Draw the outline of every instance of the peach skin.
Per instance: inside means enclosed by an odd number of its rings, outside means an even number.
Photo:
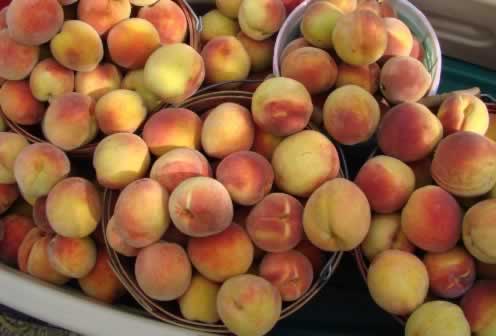
[[[20,80],[18,81],[7,81],[0,87],[0,106],[5,117],[18,124],[27,126],[39,123],[42,119],[45,113],[45,106],[33,96],[28,80]]]
[[[54,98],[73,91],[75,83],[75,77],[73,71],[64,67],[52,58],[46,58],[35,66],[30,76],[30,88],[34,97],[40,101],[50,101]]]
[[[473,335],[478,336],[491,336],[495,334],[496,330],[496,319],[495,315],[496,307],[496,281],[478,281],[472,289],[470,289],[461,301],[461,307],[470,325]]]
[[[89,274],[96,264],[97,250],[95,243],[91,238],[67,238],[59,236],[55,236],[48,244],[48,259],[50,264],[55,270],[61,274],[71,278],[82,278]]]
[[[191,284],[185,294],[178,299],[181,314],[187,319],[193,321],[198,321],[206,323],[214,323],[218,322],[220,318],[217,312],[216,301],[218,292],[221,286],[207,279],[200,275],[194,275],[191,281]]]
[[[286,11],[283,3],[279,0],[253,0],[249,1],[242,1],[238,13],[238,21],[241,29],[246,35],[255,40],[264,40],[270,37],[278,31],[286,18]]]
[[[465,94],[452,94],[442,103],[438,111],[438,117],[443,125],[444,129],[444,134],[447,135],[460,131],[468,131],[477,133],[483,135],[485,135],[489,127],[489,114],[486,104],[476,96]]]
[[[179,5],[175,1],[169,0],[161,0],[153,2],[155,3],[150,6],[146,6],[141,8],[138,13],[138,17],[147,20],[153,24],[158,32],[160,37],[160,42],[163,44],[170,44],[183,42],[186,36],[188,28],[185,14]],[[230,2],[234,2],[234,0],[230,0]]]
[[[0,30],[0,77],[5,80],[19,80],[27,78],[37,63],[38,63],[40,51],[39,47],[33,46],[27,46],[19,43],[10,37],[7,28]]]
[[[112,27],[116,24],[130,17],[132,8],[129,0],[79,0],[78,5],[78,18],[92,26],[99,35],[103,35]]]
[[[463,220],[463,242],[468,251],[478,260],[487,263],[496,264],[496,249],[493,242],[496,235],[493,229],[493,220],[496,213],[496,199],[490,199],[478,203],[468,210]]]

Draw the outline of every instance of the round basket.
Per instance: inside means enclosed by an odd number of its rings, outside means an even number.
[[[436,95],[440,84],[442,63],[442,55],[439,41],[433,28],[428,20],[423,13],[407,0],[390,0],[392,5],[398,13],[398,17],[408,26],[413,34],[420,42],[425,50],[425,54],[423,63],[430,73],[432,77],[432,83],[428,95]],[[309,4],[316,0],[305,0],[290,14],[280,30],[275,45],[273,63],[273,72],[276,76],[280,76],[280,70],[281,56],[286,46],[293,40],[301,36],[300,31],[300,25],[305,11]]]
[[[200,51],[200,32],[202,29],[202,24],[199,18],[186,0],[173,0],[178,4],[185,14],[187,22],[188,32],[186,39],[187,43],[196,50]],[[26,126],[20,125],[10,120],[1,111],[1,114],[9,128],[13,131],[23,136],[31,143],[47,142],[43,135],[41,129],[38,125],[30,126]],[[66,153],[73,158],[79,158],[84,159],[91,158],[98,143],[98,139],[97,139],[91,143]]]
[[[102,219],[102,228],[106,247],[110,257],[111,266],[117,276],[132,296],[144,309],[154,317],[164,322],[194,331],[222,334],[230,333],[223,324],[211,324],[192,321],[184,319],[180,314],[178,304],[174,302],[160,302],[150,299],[139,287],[134,275],[134,258],[130,258],[120,255],[111,248],[106,237],[106,229],[108,222],[113,214],[115,204],[119,195],[118,191],[104,190],[104,209]],[[207,111],[213,107],[225,102],[233,102],[250,108],[253,93],[246,91],[214,91],[202,90],[201,94],[191,97],[180,106],[190,109],[200,114]],[[327,261],[321,272],[317,275],[310,289],[297,301],[284,305],[280,319],[284,319],[297,311],[314,297],[324,287],[336,270],[344,253],[340,252],[326,255]],[[341,176],[348,177],[348,172],[342,150],[337,146],[341,162]]]

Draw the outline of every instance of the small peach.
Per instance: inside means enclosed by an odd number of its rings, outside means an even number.
[[[141,8],[138,13],[138,17],[149,21],[154,25],[160,36],[160,42],[163,44],[179,43],[184,41],[187,33],[188,27],[186,16],[182,9],[175,1],[169,0],[158,0],[153,5]],[[234,0],[229,1],[234,2]]]
[[[30,76],[30,88],[33,95],[38,101],[50,101],[51,99],[73,91],[75,78],[73,71],[64,67],[52,58],[46,58],[35,66]]]
[[[0,31],[0,77],[5,80],[20,80],[26,78],[31,72],[39,59],[40,50],[39,47],[27,46],[17,42],[10,37],[8,30],[5,28]]]
[[[215,9],[208,12],[204,15],[202,17],[203,28],[200,34],[201,40],[205,43],[217,37],[224,36],[234,36],[241,30],[237,21],[227,16],[220,11]]]
[[[246,35],[255,40],[264,40],[270,37],[278,31],[286,18],[286,11],[284,5],[281,0],[253,0],[249,1],[242,1],[238,13],[238,19],[241,29]]]
[[[342,17],[344,13],[341,9],[337,7],[329,1],[316,1],[308,6],[303,14],[302,20],[300,24],[300,30],[305,40],[312,45],[318,48],[327,49],[331,49],[333,46],[332,36],[338,19]]]
[[[48,244],[48,259],[50,264],[56,271],[65,276],[78,279],[86,276],[94,267],[96,263],[97,250],[94,241],[90,238],[67,238],[59,236],[55,236]]]
[[[43,118],[45,111],[43,104],[37,100],[36,100],[31,91],[28,80],[22,80],[18,81],[7,81],[0,87],[0,106],[4,115],[10,120],[21,125],[33,125],[39,123]]]
[[[218,322],[220,318],[217,312],[216,301],[218,292],[221,286],[207,279],[200,275],[194,275],[191,281],[191,284],[185,294],[178,299],[181,314],[187,319],[193,321],[198,321],[206,323],[214,323]]]

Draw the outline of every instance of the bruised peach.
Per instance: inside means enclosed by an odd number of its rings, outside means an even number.
[[[250,68],[252,72],[259,72],[267,70],[271,68],[274,49],[275,39],[271,38],[261,41],[254,40],[252,39],[242,32],[237,34],[237,38],[242,44],[248,54],[250,61],[251,66]]]
[[[238,21],[242,30],[246,35],[255,40],[265,40],[277,32],[280,28],[286,18],[286,10],[281,0],[253,0],[251,1],[242,1],[238,13]]]
[[[14,174],[14,164],[17,157],[22,150],[29,145],[28,141],[22,136],[18,134],[9,132],[0,132],[0,162],[3,162],[0,166],[0,184],[15,184],[16,180]]]
[[[386,50],[383,56],[410,56],[413,46],[413,37],[411,32],[407,25],[400,20],[396,18],[385,18],[384,21],[388,35],[388,41]]]
[[[38,47],[28,46],[19,43],[11,38],[7,29],[2,29],[0,32],[0,77],[6,80],[20,80],[26,78],[31,72],[38,61],[40,51]]]
[[[141,8],[138,13],[138,17],[147,20],[153,24],[158,32],[160,37],[160,42],[163,44],[179,43],[184,41],[188,28],[185,14],[179,5],[175,1],[169,0],[158,0],[152,5]]]
[[[99,35],[103,35],[105,33],[116,24],[130,17],[131,13],[131,4],[129,0],[79,0],[78,5],[78,18],[92,26],[96,30]]]
[[[465,215],[463,222],[463,238],[464,244],[467,249],[474,257],[483,262],[487,263],[496,264],[496,250],[493,243],[495,235],[492,224],[496,210],[496,199],[490,199],[478,203],[469,209]]]
[[[340,63],[338,67],[338,75],[336,83],[336,87],[341,87],[347,85],[356,85],[366,90],[372,94],[376,93],[379,87],[380,66],[376,63],[364,66],[355,66],[344,63]]]
[[[29,232],[34,228],[34,224],[30,218],[18,215],[8,215],[0,220],[0,260],[9,265],[13,266],[17,266],[18,255],[21,244]]]
[[[300,26],[300,30],[305,40],[313,46],[324,49],[331,49],[333,45],[332,35],[337,22],[343,15],[343,11],[328,1],[318,1],[311,4],[305,9]]]
[[[30,88],[33,95],[38,101],[49,101],[54,98],[73,91],[74,89],[75,82],[74,72],[62,66],[52,58],[47,58],[36,65],[33,70],[30,76]]]
[[[81,278],[89,274],[95,265],[96,261],[97,251],[94,241],[90,238],[67,238],[59,236],[55,236],[48,244],[48,259],[51,266],[59,273],[68,277],[75,278]]]
[[[37,100],[33,96],[29,85],[29,81],[25,80],[19,81],[6,81],[0,89],[0,106],[5,116],[12,121],[21,125],[33,125],[39,123],[42,119],[45,112],[43,104]]]
[[[237,21],[225,15],[217,9],[215,9],[208,12],[202,16],[202,20],[203,28],[200,34],[201,40],[205,43],[217,37],[224,36],[234,36],[241,30]]]
[[[118,69],[114,64],[108,63],[100,63],[94,70],[86,72],[77,72],[75,79],[75,88],[76,92],[89,96],[96,100],[108,93],[119,88],[121,84],[121,75]]]

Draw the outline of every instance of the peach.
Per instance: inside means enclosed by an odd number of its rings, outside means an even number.
[[[0,184],[0,215],[5,213],[5,212],[9,210],[9,209],[19,197],[20,195],[19,190],[16,184]]]
[[[412,162],[426,158],[434,149],[441,139],[443,135],[443,129],[440,121],[428,108],[423,105],[415,103],[403,103],[392,108],[383,116],[378,132],[378,143],[381,150],[385,154],[399,159],[405,162]]]
[[[400,160],[388,156],[380,155],[369,160],[362,166],[355,179],[355,183],[360,187],[367,197],[371,207],[375,212],[382,213],[392,213],[401,209],[405,204],[414,190],[415,186],[415,176],[412,169]]]
[[[147,178],[136,181],[128,185],[120,194],[116,204],[114,214],[117,230],[128,245],[137,248],[142,248],[150,245],[158,241],[167,230],[170,223],[169,212],[168,207],[169,195],[166,189],[161,186],[157,181]]]
[[[60,273],[51,266],[48,253],[51,236],[44,236],[38,240],[33,244],[28,256],[27,263],[27,273],[37,278],[50,283],[57,285],[62,285],[68,282],[70,278]]]
[[[71,177],[63,180],[56,184],[49,192],[46,203],[46,215],[52,229],[58,234],[64,237],[71,238],[83,238],[89,236],[96,228],[101,218],[102,210],[103,207],[101,197],[97,189],[90,181],[77,177]]]
[[[443,336],[471,336],[470,326],[461,308],[457,305],[453,303],[445,301],[431,301],[420,306],[408,319],[405,329],[405,336],[426,336],[430,335]]]
[[[489,336],[494,335],[496,328],[496,320],[494,312],[496,311],[496,281],[478,281],[475,285],[463,298],[461,302],[461,307],[470,325],[473,334],[479,336]]]
[[[411,52],[409,56],[410,56],[420,61],[421,62],[423,62],[425,53],[424,48],[419,40],[415,37],[413,37],[413,44]]]
[[[384,20],[368,10],[360,10],[344,16],[338,19],[335,25],[332,35],[332,42],[335,50],[339,57],[345,62],[352,65],[369,65],[377,61],[383,56],[388,44],[388,36]]]
[[[336,87],[340,87],[348,85],[356,85],[366,90],[372,94],[376,93],[379,88],[379,82],[380,68],[377,63],[373,63],[369,65],[362,66],[358,66],[350,65],[345,63],[341,63],[338,67],[338,74],[336,83]]]
[[[35,226],[45,233],[50,234],[54,233],[53,229],[52,229],[48,220],[46,210],[46,206],[47,196],[38,198],[33,206],[33,210],[32,215]]]
[[[386,50],[384,56],[390,57],[391,56],[410,56],[413,46],[413,37],[411,32],[407,25],[397,18],[393,18],[387,17],[384,21],[388,35],[388,41]]]
[[[274,174],[270,162],[265,158],[259,154],[249,151],[240,151],[229,155],[221,161],[216,170],[216,179],[226,187],[233,201],[239,204],[247,206],[255,205],[263,199],[271,190],[274,179]]]
[[[223,14],[231,18],[236,19],[238,16],[239,9],[241,4],[242,0],[216,0],[215,3],[218,10]]]
[[[104,138],[97,146],[93,158],[93,167],[95,168],[99,184],[107,188],[114,189],[121,189],[129,184],[145,175],[150,165],[150,156],[148,148],[146,144],[139,136],[128,133],[117,133]],[[120,164],[108,164],[117,162]]]
[[[180,309],[181,313],[187,320],[198,321],[206,323],[214,323],[218,322],[220,318],[217,312],[216,301],[218,292],[221,286],[213,282],[200,275],[194,275],[191,281],[191,284],[185,294],[178,299]]]
[[[10,3],[6,16],[6,21],[10,36],[19,43],[30,46],[37,46],[49,41],[55,36],[62,26],[64,19],[64,13],[62,7],[57,0],[15,0]]]
[[[280,59],[281,63],[284,60],[287,55],[293,51],[303,47],[309,47],[311,46],[306,40],[303,36],[292,41],[286,45],[281,54]]]
[[[67,68],[77,71],[86,72],[95,70],[103,58],[104,52],[102,40],[95,29],[84,21],[74,20],[65,21],[60,31],[50,42],[50,49],[54,58],[61,64]],[[85,0],[79,2],[80,6]]]
[[[242,44],[249,56],[251,65],[251,71],[255,72],[259,72],[264,71],[271,69],[273,55],[275,42],[275,39],[271,38],[261,41],[254,40],[252,39],[242,32],[237,34],[237,38]]]
[[[334,5],[347,14],[352,12],[356,10],[357,4],[357,0],[323,0],[330,3]]]
[[[261,128],[257,127],[255,129],[254,142],[252,150],[260,154],[269,160],[271,160],[274,152],[276,148],[280,143],[283,139],[283,137],[276,136],[268,132],[263,131]]]
[[[279,145],[274,152],[272,159],[272,163],[275,175],[275,181],[278,188],[285,192],[295,196],[306,197],[310,196],[312,192],[324,183],[338,176],[340,167],[340,160],[336,148],[332,142],[322,134],[316,131],[310,130],[305,130],[285,138]],[[311,171],[307,167],[312,167]]]
[[[28,272],[27,269],[28,260],[33,246],[37,241],[46,236],[39,228],[33,227],[25,234],[20,236],[19,239],[20,240],[18,249],[16,253],[16,258],[17,265],[20,271],[26,273]]]
[[[381,17],[381,13],[380,2],[375,0],[358,0],[356,11],[361,11],[366,10],[371,12],[380,17]]]
[[[188,254],[191,261],[194,266],[203,276],[212,281],[221,283],[232,277],[246,273],[252,264],[254,255],[254,249],[249,237],[245,231],[240,225],[233,223],[225,230],[220,233],[207,237],[190,239],[188,246]]]
[[[187,255],[183,248],[178,245],[164,242],[159,242],[142,249],[139,253],[136,259],[135,268],[135,274],[137,282],[143,292],[152,299],[160,301],[172,301],[184,295],[190,286],[192,273],[192,268]]]
[[[100,63],[94,70],[86,72],[77,72],[75,79],[75,91],[84,95],[89,96],[96,100],[100,98],[111,91],[118,89],[120,86],[122,77],[120,72],[114,64],[108,63]]]
[[[176,187],[170,196],[169,205],[169,210],[170,216],[175,226],[183,233],[192,237],[206,237],[220,233],[226,229],[231,224],[233,217],[233,206],[232,201],[226,188],[219,182],[209,177],[198,176],[187,179]]]
[[[43,104],[34,98],[29,85],[29,81],[25,80],[21,80],[19,81],[7,81],[0,87],[0,107],[5,116],[12,121],[21,125],[33,125],[39,123],[42,119],[45,112]]]
[[[131,18],[122,21],[112,27],[107,36],[107,44],[112,61],[119,66],[129,69],[138,69],[144,67],[148,58],[160,45],[160,36],[152,23],[144,19],[138,18]]]
[[[494,141],[496,141],[496,113],[490,113],[489,116],[489,126],[485,136]]]
[[[67,238],[60,236],[56,236],[48,243],[48,260],[53,269],[61,274],[71,278],[81,278],[86,276],[92,270],[96,263],[97,250],[94,241],[90,238]]]
[[[431,75],[420,61],[410,56],[395,56],[387,61],[382,68],[380,78],[380,87],[384,96],[389,102],[394,104],[408,102],[413,103],[418,101],[426,95],[431,86],[432,80]]]
[[[133,247],[126,242],[123,238],[120,232],[118,227],[114,216],[113,215],[107,223],[106,232],[106,237],[109,245],[113,250],[122,255],[130,257],[134,257],[138,255],[139,249]]]
[[[353,145],[364,142],[370,139],[375,132],[379,124],[380,116],[380,109],[378,104],[374,97],[366,90],[356,85],[346,85],[335,90],[331,93],[325,102],[323,114],[325,130],[337,141],[346,145]]]
[[[28,46],[19,43],[11,38],[7,29],[2,29],[0,32],[0,77],[5,80],[20,80],[26,78],[31,72],[38,61],[40,51],[38,47]]]
[[[268,281],[260,277],[252,275],[240,275],[227,280],[220,288],[217,298],[217,309],[220,317],[225,326],[232,332],[241,336],[261,336],[267,334],[275,325],[280,317],[282,306],[281,296],[278,290]]]
[[[333,58],[326,52],[320,49],[312,47],[302,47],[291,52],[284,58],[281,67],[281,75],[298,81],[303,84],[310,94],[317,94],[328,91],[336,82],[338,71],[337,66]]]
[[[303,213],[303,206],[297,199],[289,195],[281,193],[273,193],[265,197],[262,201],[252,208],[246,220],[246,227],[247,231],[255,245],[264,251],[273,252],[285,252],[297,246],[302,239],[303,233],[302,217]]]
[[[246,35],[255,40],[264,40],[270,37],[278,31],[286,18],[286,11],[283,3],[279,0],[254,0],[250,1],[242,1],[238,13],[238,19],[241,29]]]
[[[406,315],[412,312],[422,304],[426,298],[429,286],[429,282],[428,273],[425,266],[420,259],[410,253],[398,250],[387,250],[376,256],[369,268],[367,279],[367,284],[371,295],[374,301],[383,309],[391,314],[402,315]]]
[[[401,214],[393,214],[385,215],[377,214],[372,217],[370,229],[364,241],[361,246],[362,251],[369,261],[373,261],[375,257],[384,251],[394,249],[412,253],[415,251],[415,247],[407,238],[401,227]]]
[[[311,262],[314,273],[317,274],[321,272],[326,262],[326,256],[324,252],[315,246],[308,240],[304,239],[295,248],[295,250],[301,253],[308,258],[309,261]]]
[[[28,141],[21,135],[15,133],[7,132],[0,132],[0,162],[3,162],[0,166],[0,184],[15,184],[16,180],[14,174],[14,164],[17,157],[25,147],[29,145]]]
[[[484,263],[478,260],[476,260],[477,277],[480,279],[489,280],[496,280],[496,264],[492,264]]]
[[[49,101],[54,98],[73,91],[74,90],[75,80],[74,72],[62,66],[52,58],[47,58],[36,65],[33,70],[30,76],[30,88],[33,95],[38,101]]]
[[[95,106],[94,101],[91,97],[83,95],[79,93],[68,93],[53,99],[46,111],[42,124],[43,135],[53,144],[64,150],[69,151],[76,149],[91,142],[96,136],[98,131],[97,120],[95,117]]]
[[[28,217],[17,215],[7,215],[0,220],[0,260],[5,263],[11,266],[17,266],[18,255],[22,242],[34,226],[32,220]]]
[[[402,212],[402,229],[409,240],[415,245],[429,252],[445,252],[456,246],[461,234],[462,214],[461,209],[455,198],[449,193],[437,186],[427,186],[416,190],[411,196],[404,208]]]
[[[281,77],[276,77],[264,81],[256,90],[253,95],[251,108],[255,124],[263,130],[277,136],[287,136],[298,132],[304,129],[309,123],[313,110],[313,105],[311,97],[304,85],[293,79]]]
[[[128,72],[122,81],[121,85],[121,89],[125,89],[132,90],[136,91],[141,97],[144,103],[147,108],[148,113],[152,113],[156,112],[159,107],[162,103],[159,97],[151,92],[146,86],[144,80],[144,72],[142,68],[138,70],[132,70]]]
[[[78,4],[78,15],[79,19],[91,25],[99,35],[103,35],[105,33],[116,24],[130,17],[132,8],[129,0],[80,0]]]
[[[332,36],[337,22],[343,15],[343,11],[328,1],[318,1],[311,4],[305,9],[300,26],[300,30],[304,38],[309,44],[322,49],[331,49],[333,46],[333,41]]]
[[[292,250],[285,252],[267,254],[263,259],[260,265],[260,276],[267,280],[279,290],[282,300],[291,302],[297,300],[305,294],[310,288],[312,284],[314,274],[312,265],[308,259],[301,253],[297,251]]]
[[[415,177],[415,189],[417,189],[429,185],[433,185],[433,180],[431,174],[431,167],[432,161],[429,157],[421,160],[408,163],[408,166],[413,170]]]
[[[444,253],[427,253],[424,258],[424,263],[429,274],[430,284],[431,291],[438,296],[443,298],[450,299],[456,298],[461,296],[473,286],[476,276],[476,271],[474,259],[462,248],[456,247]]]
[[[47,143],[38,143],[27,146],[23,149],[17,157],[14,166],[14,174],[21,193],[24,198],[29,204],[33,205],[37,198],[48,195],[49,191],[60,181],[66,177],[70,172],[71,168],[71,164],[66,154],[56,147]]]
[[[485,135],[489,127],[489,115],[487,107],[485,103],[477,97],[469,94],[451,94],[441,105],[437,114],[444,128],[444,134],[447,135],[460,131],[467,131]]]
[[[237,151],[248,150],[252,147],[254,139],[254,127],[251,116],[250,111],[246,108],[238,104],[227,102],[219,105],[210,112],[203,123],[201,135],[201,144],[206,154],[212,157],[221,159]]]
[[[110,266],[110,259],[105,249],[101,247],[98,251],[95,265],[89,274],[82,278],[78,279],[79,286],[86,295],[93,298],[106,303],[111,303],[115,301],[126,293],[126,290]]]
[[[188,98],[196,92],[204,80],[205,74],[205,68],[203,60],[196,50],[185,44],[177,43],[162,46],[150,55],[146,63],[144,69],[144,75],[145,85],[149,90],[167,103],[176,104],[181,102]]]
[[[336,178],[323,184],[309,198],[305,206],[303,214],[303,227],[307,238],[316,246],[325,251],[349,251],[359,246],[365,238],[369,230],[371,221],[371,212],[369,204],[365,195],[356,185],[349,181],[342,178]],[[352,209],[346,206],[352,202],[354,203]],[[342,211],[342,209],[347,209],[347,211]]]
[[[496,210],[496,199],[491,199],[478,203],[468,210],[463,221],[463,238],[464,244],[467,249],[474,257],[483,262],[492,264],[496,264],[496,250],[493,243],[495,235],[493,228],[493,221]]]
[[[495,143],[483,136],[472,132],[458,132],[447,137],[441,141],[434,154],[431,169],[432,176],[438,185],[457,196],[464,197],[475,197],[483,195],[490,191],[496,185],[496,148]]]
[[[149,21],[154,25],[159,34],[161,44],[179,43],[184,41],[188,28],[185,14],[179,5],[175,1],[169,0],[159,0],[153,5],[141,8],[138,13],[138,17]]]
[[[189,109],[181,108],[165,108],[151,116],[144,125],[142,137],[150,149],[151,152],[159,157],[174,149],[182,147],[193,149],[199,149],[201,136],[202,123],[198,115]]]
[[[220,11],[215,9],[208,12],[202,16],[203,29],[200,34],[201,38],[201,41],[205,43],[217,37],[226,36],[234,36],[241,30],[237,21],[225,15]]]

